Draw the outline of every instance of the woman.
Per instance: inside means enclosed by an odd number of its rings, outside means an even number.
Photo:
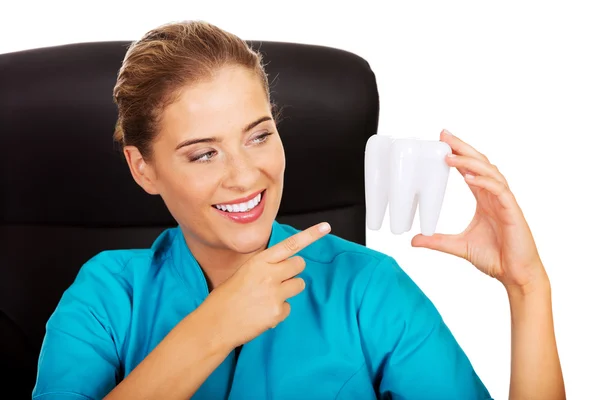
[[[326,222],[301,232],[275,221],[282,195],[285,158],[271,106],[267,79],[260,57],[235,36],[203,22],[168,24],[148,33],[128,50],[113,94],[119,110],[115,139],[121,143],[132,177],[149,194],[160,195],[179,225],[162,233],[150,249],[103,252],[86,263],[48,321],[33,398],[182,399],[364,399],[377,398],[412,399],[487,399],[491,397],[432,303],[390,257],[328,234],[330,227]],[[485,273],[497,278],[506,288],[511,305],[513,341],[511,399],[560,399],[565,397],[553,329],[549,282],[527,224],[502,175],[480,152],[445,131],[440,138],[451,146],[454,155],[446,161],[462,173],[477,199],[476,217],[461,235],[415,236],[413,246],[426,247],[466,258]]]

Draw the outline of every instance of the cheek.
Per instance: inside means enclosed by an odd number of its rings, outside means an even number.
[[[217,190],[220,177],[215,171],[208,171],[209,167],[203,171],[202,165],[189,164],[183,168],[172,168],[169,172],[168,176],[170,197],[183,206],[186,207],[196,206],[212,199],[215,192]]]
[[[276,148],[271,153],[265,160],[265,168],[268,172],[269,176],[273,177],[273,179],[282,180],[284,175],[285,167],[286,163],[284,150],[280,141],[277,146],[273,146]]]
[[[218,169],[214,171],[209,168],[200,168],[203,166],[198,166],[192,169],[191,173],[187,174],[184,178],[179,180],[179,190],[188,198],[196,204],[210,201],[218,190],[221,178],[221,170]]]

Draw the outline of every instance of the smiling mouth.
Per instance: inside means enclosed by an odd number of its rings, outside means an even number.
[[[216,204],[211,206],[223,212],[235,214],[236,213],[246,213],[251,211],[257,207],[262,203],[266,189],[259,193],[253,198],[247,201],[238,203],[234,203]]]

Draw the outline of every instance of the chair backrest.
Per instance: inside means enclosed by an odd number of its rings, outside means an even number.
[[[111,93],[129,41],[72,44],[0,55],[0,372],[0,380],[29,396],[35,380],[37,360],[47,321],[64,291],[72,282],[82,264],[98,252],[108,249],[148,247],[161,231],[176,224],[159,197],[146,194],[133,180],[125,162],[111,138],[117,115]],[[365,60],[349,52],[326,47],[288,43],[250,41],[251,46],[263,54],[271,83],[273,101],[283,109],[283,119],[279,126],[286,154],[285,190],[277,221],[302,229],[322,220],[331,222],[333,234],[365,245],[364,151],[367,139],[377,132],[379,105],[375,76]]]

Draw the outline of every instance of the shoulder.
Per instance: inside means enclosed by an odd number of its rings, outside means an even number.
[[[394,258],[386,254],[359,244],[344,239],[332,233],[315,242],[298,253],[307,261],[307,273],[314,275],[326,275],[339,286],[346,282],[360,293],[361,298],[373,296],[377,298],[388,299],[391,303],[411,305],[430,303],[428,298],[421,289],[397,262]],[[282,232],[277,239],[280,241],[300,231],[288,225],[280,224],[276,228]]]
[[[87,307],[101,313],[105,311],[109,312],[122,303],[130,304],[133,293],[133,287],[136,282],[143,281],[145,276],[151,276],[154,271],[162,266],[168,258],[171,245],[175,236],[175,228],[170,228],[161,233],[150,248],[140,249],[131,249],[109,250],[103,251],[95,255],[82,265],[71,285],[65,290],[58,305],[57,310],[62,310],[74,307]]]
[[[177,228],[169,228],[161,233],[149,248],[108,250],[103,251],[90,258],[81,268],[74,283],[86,284],[93,284],[94,282],[85,281],[84,278],[90,275],[116,279],[132,279],[133,275],[146,273],[153,268],[161,265],[170,255],[170,250],[176,235]]]
[[[307,261],[338,270],[338,274],[347,275],[359,278],[363,281],[368,281],[376,269],[381,270],[387,270],[392,274],[400,272],[400,268],[393,258],[383,253],[360,244],[349,241],[338,236],[333,232],[313,243],[298,253],[301,256]],[[292,226],[284,224],[278,224],[277,228],[280,232],[277,239],[280,241],[300,231]]]
[[[380,261],[388,257],[383,253],[369,248],[363,245],[343,239],[335,234],[335,227],[332,232],[312,244],[300,252],[303,256],[309,258],[313,261],[324,263],[330,262],[336,258],[343,255],[349,255],[356,258],[367,260]],[[278,242],[300,232],[300,230],[287,224],[276,223],[276,229],[280,232],[276,232]]]

